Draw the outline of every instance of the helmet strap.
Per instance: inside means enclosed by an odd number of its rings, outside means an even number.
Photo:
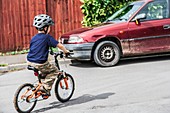
[[[47,34],[49,27],[47,25],[46,29],[44,28],[43,30],[45,34]]]

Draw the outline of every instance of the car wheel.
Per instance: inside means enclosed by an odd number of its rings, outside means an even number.
[[[104,67],[109,66],[113,66],[117,64],[120,59],[120,50],[116,43],[115,43],[111,41],[104,41],[100,43],[99,43],[96,48],[94,52],[94,53],[93,57],[96,64],[102,66],[106,66]]]

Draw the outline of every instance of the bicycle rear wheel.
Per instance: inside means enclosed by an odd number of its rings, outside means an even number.
[[[14,105],[16,110],[20,113],[30,113],[32,111],[36,104],[37,100],[33,97],[31,99],[30,95],[32,94],[32,88],[35,87],[31,84],[28,83],[21,85],[16,92],[14,96]]]
[[[74,92],[75,86],[74,80],[72,76],[68,74],[66,74],[66,77],[60,76],[62,77],[59,77],[55,85],[55,94],[57,98],[60,102],[67,102],[72,96]]]

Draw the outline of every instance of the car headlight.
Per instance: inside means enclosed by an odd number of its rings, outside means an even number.
[[[78,36],[70,36],[69,41],[68,39],[68,43],[83,43],[84,41],[84,39]]]

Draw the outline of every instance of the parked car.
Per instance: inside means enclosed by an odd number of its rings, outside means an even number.
[[[121,58],[129,56],[144,55],[159,53],[170,52],[170,13],[169,15],[170,9],[170,4],[169,0],[142,0],[133,2],[121,9],[115,13],[103,23],[94,27],[82,28],[63,34],[60,38],[62,42],[66,47],[75,54],[70,58],[80,60],[94,60],[97,65],[104,66],[112,66],[116,65]]]

